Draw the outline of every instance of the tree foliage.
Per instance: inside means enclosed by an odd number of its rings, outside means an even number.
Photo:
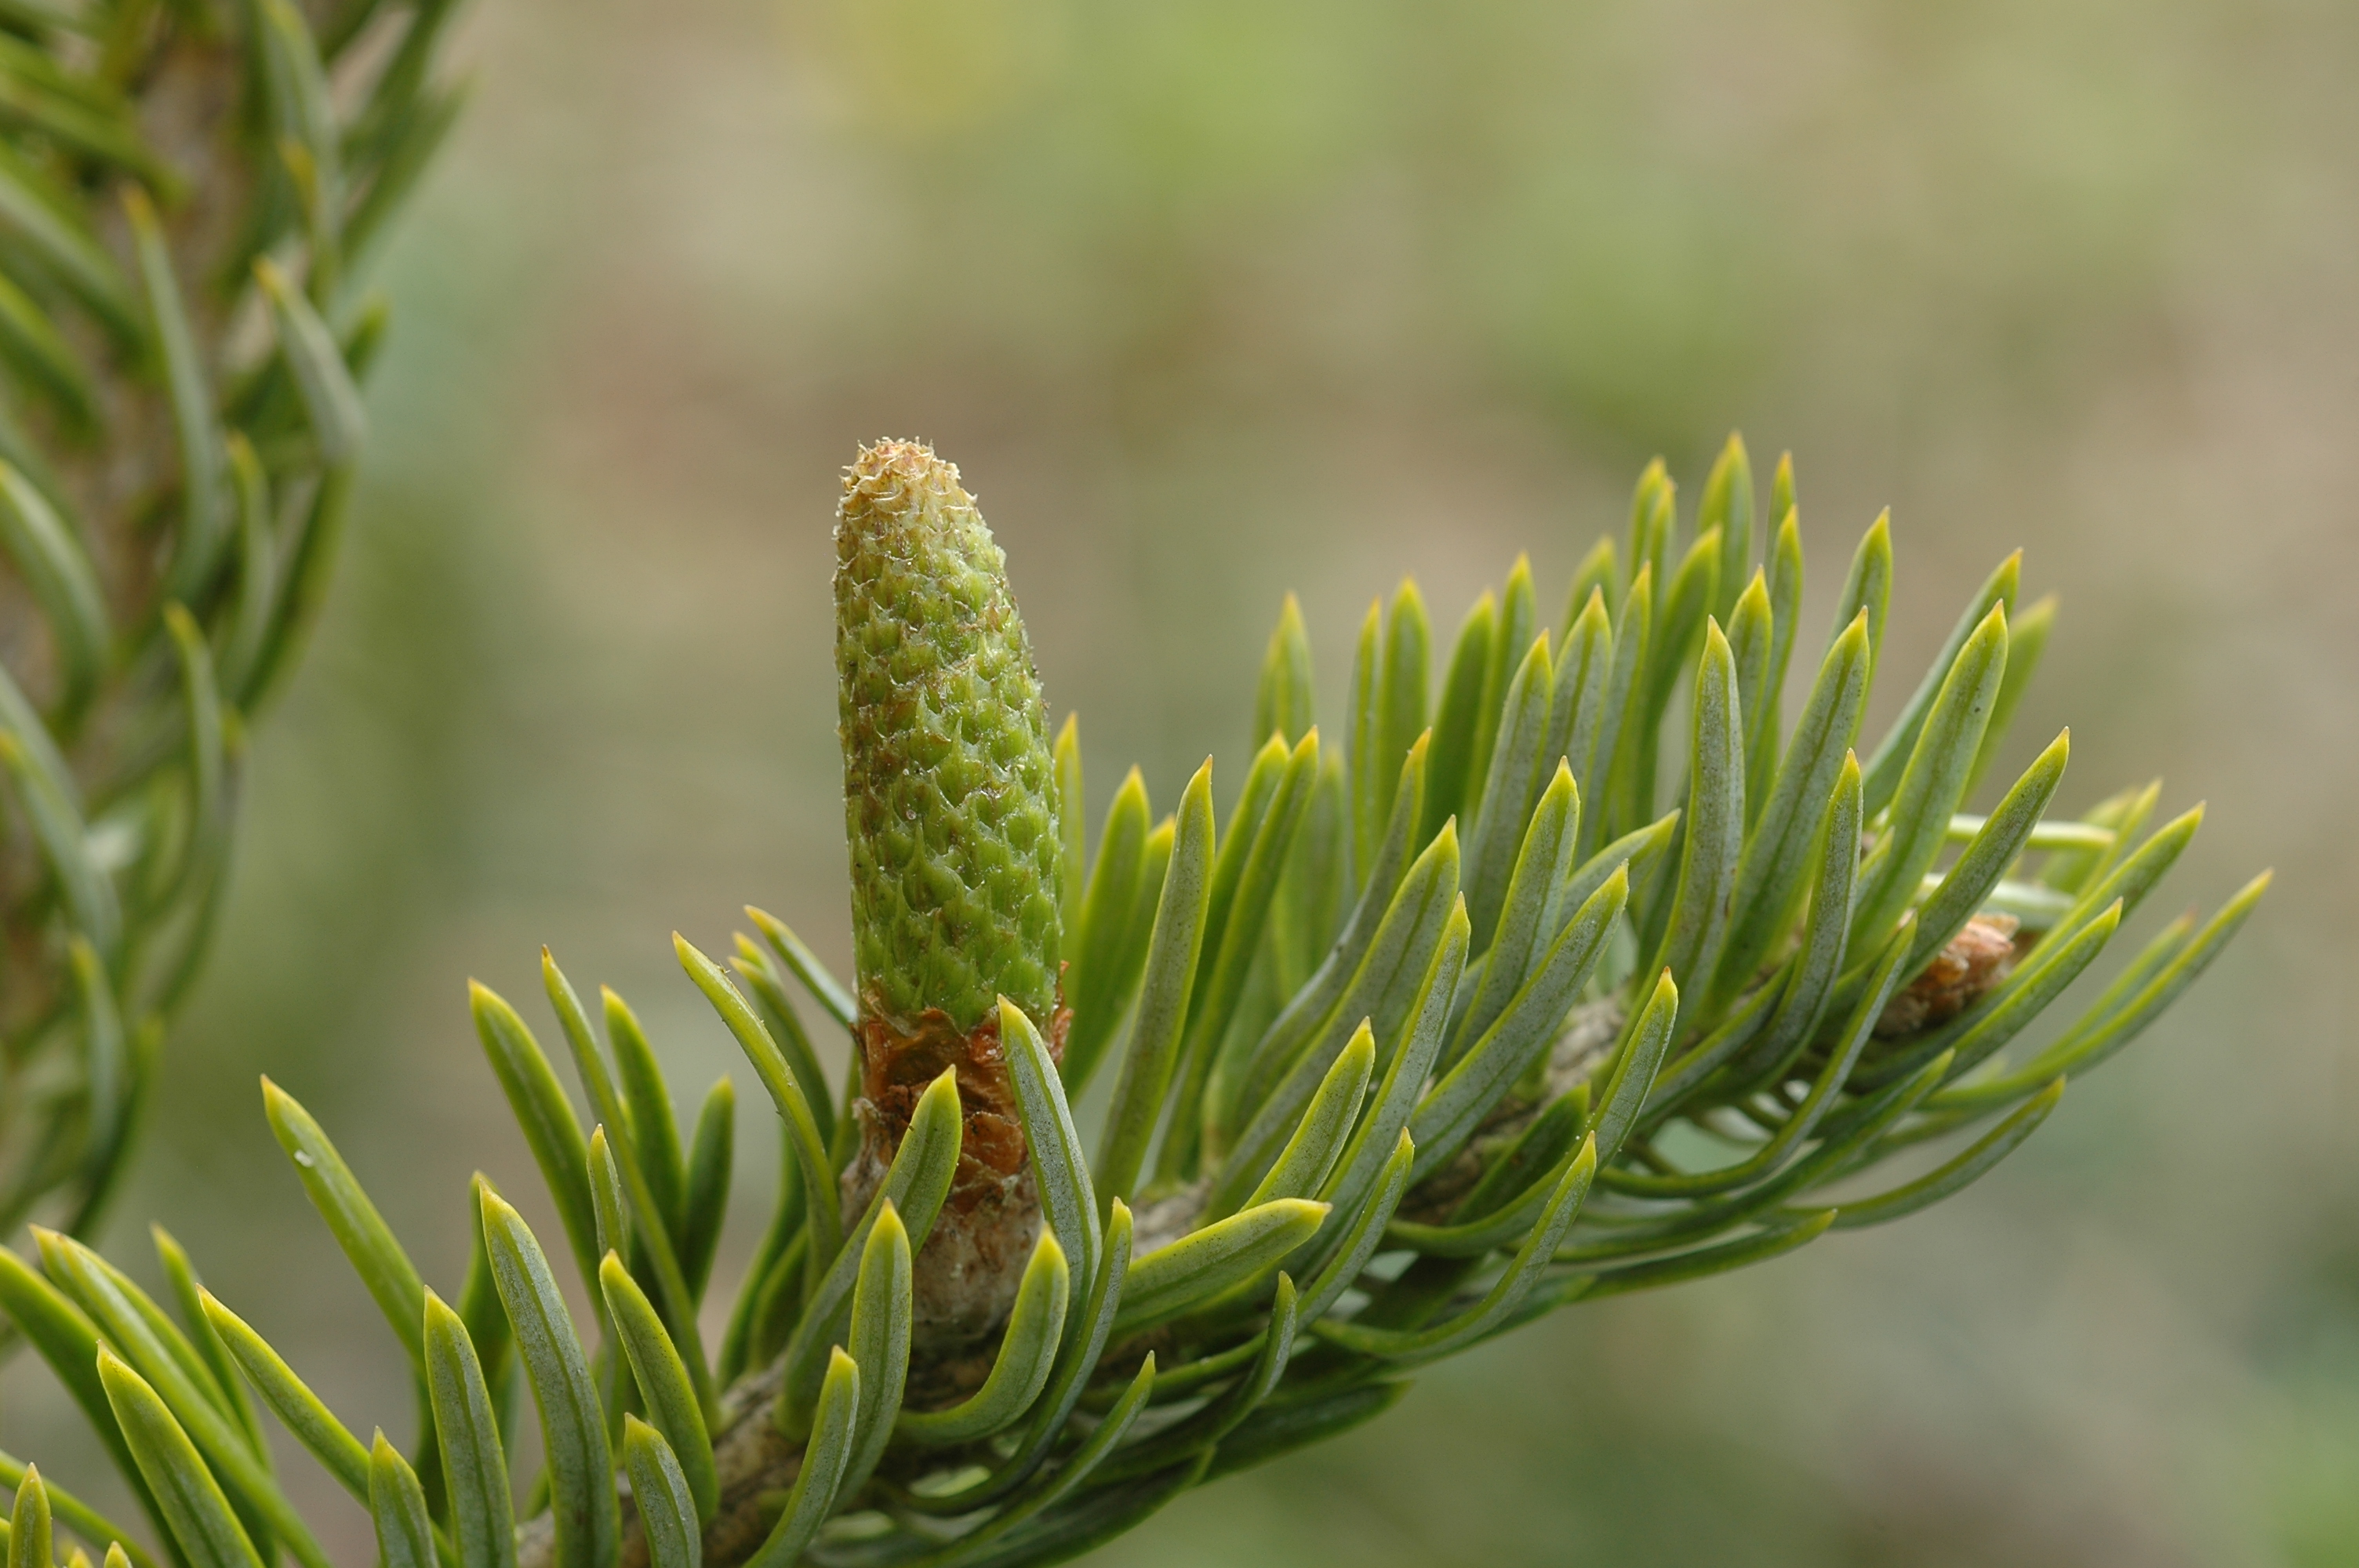
[[[725,967],[676,937],[682,968],[730,1030],[779,1117],[783,1182],[714,1346],[698,1330],[729,1179],[734,1090],[716,1083],[687,1134],[633,1011],[610,990],[594,1015],[547,955],[546,995],[589,1122],[524,1016],[478,986],[473,1019],[560,1218],[553,1254],[483,1177],[468,1197],[473,1260],[450,1303],[429,1289],[324,1130],[266,1084],[269,1124],[418,1374],[420,1439],[410,1457],[343,1424],[167,1243],[168,1307],[69,1236],[39,1232],[39,1271],[0,1252],[0,1302],[100,1428],[171,1561],[208,1564],[319,1552],[272,1472],[257,1402],[372,1513],[386,1562],[612,1568],[615,1563],[1034,1564],[1069,1557],[1136,1523],[1181,1491],[1370,1420],[1424,1367],[1560,1308],[1727,1271],[1914,1212],[1966,1187],[2030,1135],[2075,1077],[2126,1045],[2196,979],[2248,917],[2267,880],[2164,926],[2086,998],[2043,1022],[2186,849],[2201,809],[2154,825],[2158,785],[2114,794],[2075,819],[2050,815],[2069,750],[2060,735],[1981,816],[1965,813],[2039,657],[2052,608],[2017,605],[2017,562],[1994,572],[1864,762],[1861,730],[1885,638],[1893,546],[1881,519],[1858,546],[1822,643],[1799,638],[1803,562],[1790,466],[1780,463],[1761,528],[1745,451],[1733,439],[1684,523],[1659,464],[1639,481],[1626,537],[1599,543],[1547,622],[1525,564],[1479,600],[1440,660],[1415,585],[1371,609],[1360,633],[1339,740],[1316,726],[1307,635],[1290,600],[1271,641],[1254,709],[1265,744],[1219,814],[1209,761],[1158,823],[1136,770],[1085,833],[1077,725],[1054,742],[1065,1033],[1002,996],[993,1025],[1041,1219],[1001,1328],[975,1353],[933,1350],[913,1328],[919,1260],[967,1221],[953,1194],[972,1109],[955,1065],[923,1087],[876,1182],[842,1184],[870,1114],[857,1063],[832,1096],[821,1058],[851,1047],[862,1004],[782,924],[755,909]],[[27,1477],[14,1528],[36,1543],[57,1518],[95,1547],[126,1534]],[[525,1393],[540,1419],[546,1474],[516,1475],[507,1456]],[[1093,1140],[1071,1108],[1105,1074],[1112,1099]],[[1778,700],[1795,656],[1815,660],[1790,722]],[[571,1266],[593,1310],[577,1323],[557,1280]]]

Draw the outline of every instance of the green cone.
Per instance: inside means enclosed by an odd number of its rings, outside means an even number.
[[[998,548],[952,466],[921,444],[886,440],[863,451],[847,474],[837,529],[838,669],[858,987],[861,1147],[841,1178],[846,1222],[866,1210],[929,1083],[954,1068],[962,1111],[960,1156],[945,1210],[916,1260],[912,1326],[917,1344],[933,1348],[973,1341],[1005,1321],[1041,1223],[1021,1119],[1001,1047],[996,999],[1004,993],[1043,1027],[1052,1055],[1060,1053],[1067,1017],[1060,1006],[1060,841],[1057,786],[1038,680]]]
[[[908,1032],[925,1011],[939,1008],[962,1033],[984,1022],[1002,993],[1044,1022],[1056,1009],[1060,935],[1057,790],[1039,684],[1000,551],[953,466],[919,443],[886,440],[864,450],[846,476],[837,530],[837,654],[856,961],[862,1006]]]

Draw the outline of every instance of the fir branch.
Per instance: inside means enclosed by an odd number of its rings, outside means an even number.
[[[9,810],[0,824],[0,1219],[12,1227],[38,1209],[79,1232],[92,1224],[132,1144],[156,1052],[209,946],[234,841],[245,721],[284,681],[319,606],[364,434],[357,384],[383,331],[384,305],[363,292],[354,254],[416,180],[424,146],[364,132],[434,113],[433,59],[451,6],[444,0],[318,0],[305,13],[284,0],[111,0],[81,7],[12,6],[0,33],[0,754]],[[347,125],[331,105],[342,94],[364,105]],[[269,326],[258,343],[233,330],[249,317]],[[351,49],[363,30],[382,35],[388,49]]]
[[[1412,1371],[1562,1307],[1754,1265],[1953,1195],[2025,1141],[2078,1075],[2118,1051],[2182,994],[2252,914],[2264,877],[2206,922],[2176,921],[2013,1070],[1996,1053],[2039,1020],[2185,849],[2198,813],[2145,832],[2156,791],[2125,793],[2071,822],[2049,817],[2067,762],[2060,739],[1980,817],[1960,810],[2018,697],[2007,618],[2019,565],[1995,574],[1868,765],[1853,750],[1876,667],[1892,555],[1882,519],[1863,542],[1819,677],[1789,733],[1769,700],[1801,600],[1789,462],[1772,486],[1781,526],[1761,553],[1743,446],[1731,441],[1686,541],[1660,465],[1640,480],[1627,557],[1605,546],[1583,560],[1562,633],[1537,630],[1527,568],[1477,603],[1432,707],[1424,607],[1411,587],[1364,622],[1342,754],[1321,754],[1299,610],[1284,607],[1256,699],[1266,744],[1223,819],[1207,762],[1158,828],[1134,773],[1092,843],[1080,825],[1077,724],[1053,746],[1001,557],[953,469],[908,442],[864,452],[846,486],[838,602],[857,979],[846,987],[769,916],[736,941],[737,975],[676,944],[777,1108],[789,1172],[714,1368],[695,1330],[734,1098],[712,1097],[684,1160],[670,1093],[631,1009],[608,992],[605,1038],[548,957],[549,997],[593,1114],[591,1133],[521,1016],[477,987],[477,1024],[600,1308],[594,1343],[568,1315],[539,1240],[480,1177],[477,1256],[455,1313],[429,1291],[322,1128],[273,1087],[267,1112],[313,1199],[429,1385],[429,1430],[416,1462],[360,1439],[168,1248],[181,1325],[70,1239],[44,1235],[41,1273],[0,1254],[0,1303],[75,1392],[180,1562],[236,1563],[312,1548],[255,1447],[238,1377],[372,1512],[387,1563],[569,1568],[1049,1563],[1131,1527],[1183,1490],[1379,1414]],[[501,1426],[520,1364],[552,1455],[545,1508],[509,1536]],[[801,1006],[843,1031],[854,1095],[846,1118],[824,1099]],[[1070,1100],[1103,1054],[1121,1072],[1095,1163],[1086,1159]],[[113,1530],[25,1476],[20,1530]],[[1075,953],[1086,1061],[1068,1057],[1058,953]],[[1963,1146],[1914,1181],[1878,1175],[1891,1155],[1941,1138]],[[1658,624],[1651,585],[1678,560]],[[1767,557],[1742,586],[1719,572]]]

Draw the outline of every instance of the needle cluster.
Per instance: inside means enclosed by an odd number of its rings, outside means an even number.
[[[1219,814],[1209,761],[1158,821],[1136,769],[1086,832],[1076,726],[1051,743],[999,552],[948,465],[899,442],[862,454],[843,502],[839,606],[857,982],[846,987],[783,925],[756,910],[724,966],[676,938],[680,963],[739,1044],[782,1130],[784,1180],[714,1346],[700,1330],[734,1162],[734,1089],[714,1084],[687,1134],[636,1015],[611,990],[592,1010],[546,954],[546,997],[588,1116],[519,1012],[479,986],[473,1018],[560,1217],[550,1249],[484,1176],[467,1200],[473,1261],[448,1301],[429,1288],[326,1131],[267,1084],[269,1124],[417,1373],[419,1437],[408,1453],[347,1427],[159,1232],[168,1304],[65,1234],[39,1231],[38,1270],[0,1249],[0,1303],[83,1407],[150,1517],[157,1560],[212,1568],[326,1560],[273,1472],[260,1407],[370,1510],[388,1568],[1047,1563],[1129,1529],[1181,1491],[1369,1420],[1422,1368],[1561,1308],[1742,1268],[1936,1204],[1984,1174],[2193,983],[2250,914],[2267,880],[2151,932],[2104,981],[2076,991],[2192,839],[2201,808],[2157,823],[2158,784],[2057,813],[2069,743],[2060,734],[1980,815],[1968,812],[2047,639],[2052,604],[2020,605],[2015,558],[1977,589],[1890,726],[1862,753],[1862,723],[1886,645],[1893,544],[1880,518],[1854,554],[1823,638],[1801,638],[1802,554],[1790,465],[1779,464],[1763,518],[1743,445],[1732,439],[1684,524],[1660,464],[1640,479],[1625,538],[1597,545],[1547,621],[1524,563],[1476,603],[1441,659],[1415,585],[1368,611],[1335,743],[1316,726],[1308,636],[1290,599],[1271,640],[1254,712],[1262,745]],[[985,1231],[1015,1259],[977,1333],[929,1328],[928,1260],[973,1258]],[[50,1520],[144,1568],[130,1534],[24,1471],[11,1547],[49,1568]],[[547,1460],[528,1476],[510,1458],[527,1391]],[[977,1161],[1024,1194],[996,1209],[972,1202]],[[1072,1108],[1110,1075],[1107,1110],[1087,1137]],[[558,1279],[571,1268],[592,1308],[577,1320]]]

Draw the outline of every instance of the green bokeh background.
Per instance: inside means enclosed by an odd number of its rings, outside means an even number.
[[[1843,0],[1580,5],[1507,0],[477,0],[460,43],[478,95],[386,265],[397,330],[369,397],[375,435],[357,519],[316,649],[255,746],[238,881],[221,952],[168,1065],[159,1124],[106,1239],[130,1258],[157,1217],[358,1430],[409,1431],[406,1372],[267,1137],[253,1081],[267,1071],[322,1118],[438,1286],[456,1286],[470,1167],[548,1212],[467,1026],[466,977],[533,1002],[538,944],[632,998],[692,1098],[733,1054],[670,958],[669,932],[720,945],[750,899],[848,959],[827,586],[836,473],[864,438],[922,436],[960,462],[1007,550],[1054,711],[1081,709],[1093,813],[1136,760],[1162,807],[1208,750],[1237,777],[1259,650],[1284,590],[1301,593],[1330,711],[1366,601],[1414,572],[1443,625],[1527,549],[1549,602],[1658,451],[1692,495],[1726,430],[1797,457],[1813,594],[1798,680],[1855,535],[1888,504],[1900,563],[1890,661],[1920,665],[1990,564],[2016,545],[2064,615],[2015,738],[2018,762],[2071,722],[2073,807],[2159,772],[2167,811],[2208,798],[2210,823],[2143,928],[2274,863],[2279,883],[2243,941],[2137,1049],[2084,1085],[2010,1165],[1944,1209],[1698,1287],[1577,1310],[1433,1372],[1380,1424],[1192,1497],[1093,1561],[1106,1564],[2338,1564],[2359,1562],[2359,1062],[2351,1030],[2359,633],[2359,11],[2336,0],[2105,0],[1925,7]],[[24,1357],[0,1382],[5,1446],[102,1498],[103,1459]],[[769,1190],[776,1135],[748,1098],[729,1278]],[[342,1562],[371,1554],[361,1512],[295,1454],[286,1467]]]

